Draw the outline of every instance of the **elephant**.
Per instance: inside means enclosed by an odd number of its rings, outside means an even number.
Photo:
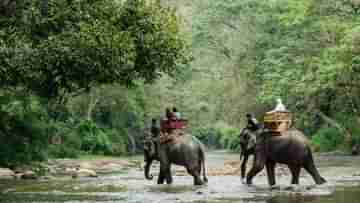
[[[243,128],[240,134],[240,145],[241,153],[240,151],[241,170],[241,179],[244,183],[245,182],[245,178],[247,162],[250,155],[254,155],[255,151],[256,138],[256,134],[250,130],[246,128]]]
[[[145,138],[144,145],[144,155],[145,163],[144,174],[146,179],[151,180],[154,178],[150,173],[150,169],[151,165],[154,160],[158,160],[160,163],[160,171],[158,177],[157,183],[162,185],[166,179],[166,184],[171,184],[173,181],[171,173],[171,164],[174,164],[184,166],[189,174],[193,176],[194,180],[194,185],[202,185],[209,180],[206,178],[205,157],[205,152],[203,144],[195,137],[187,134],[186,135],[182,135],[176,138],[176,140],[160,144],[159,136],[155,137],[149,137]],[[203,173],[203,181],[200,177],[201,173],[201,168]]]
[[[245,150],[240,153],[244,155],[244,159],[242,165],[242,176],[245,174],[247,157],[252,153],[255,155],[253,165],[246,178],[246,183],[251,185],[253,177],[257,175],[265,166],[267,171],[268,182],[270,186],[276,185],[275,176],[275,169],[276,163],[286,164],[290,170],[292,177],[291,184],[299,184],[299,175],[302,168],[304,168],[313,178],[316,184],[322,184],[327,181],[322,177],[320,175],[314,163],[313,157],[309,142],[305,135],[300,131],[294,128],[284,132],[280,135],[274,135],[269,131],[265,129],[261,129],[255,133],[256,137],[255,145],[250,142],[248,147],[246,141],[251,138],[251,132],[247,129],[242,130],[241,135],[240,143],[245,146]]]

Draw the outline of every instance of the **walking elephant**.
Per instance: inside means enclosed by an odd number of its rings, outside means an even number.
[[[246,181],[245,179],[247,162],[250,155],[254,155],[255,152],[256,136],[255,132],[253,132],[246,128],[243,128],[240,134],[240,145],[241,153],[240,151],[241,170],[241,179],[244,184]]]
[[[194,185],[201,185],[207,182],[206,172],[205,165],[205,155],[204,148],[202,144],[198,139],[193,136],[189,135],[182,135],[174,141],[160,144],[159,135],[155,138],[145,138],[144,145],[145,170],[144,171],[146,179],[150,180],[154,177],[150,173],[150,169],[151,165],[154,160],[158,160],[160,163],[160,171],[158,177],[157,184],[163,184],[166,179],[166,184],[171,184],[173,180],[171,173],[171,164],[174,164],[184,166],[189,174],[193,176],[194,180]],[[200,177],[202,169],[203,171],[203,181]]]
[[[295,129],[291,129],[285,132],[280,136],[271,135],[265,128],[256,133],[256,144],[251,146],[251,142],[249,142],[250,146],[245,149],[244,160],[241,166],[245,168],[247,157],[250,153],[252,149],[255,156],[252,168],[247,175],[246,180],[246,184],[252,184],[252,178],[266,166],[268,181],[270,185],[275,185],[275,167],[276,163],[286,164],[289,168],[292,175],[291,184],[299,184],[299,175],[302,167],[312,176],[316,184],[322,184],[327,181],[322,177],[320,175],[314,163],[313,157],[308,140],[302,132]],[[241,141],[244,146],[247,146],[246,140],[250,140],[246,138],[251,138],[250,131],[246,129],[241,132]]]

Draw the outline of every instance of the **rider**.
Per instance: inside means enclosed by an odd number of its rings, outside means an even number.
[[[171,112],[170,108],[166,108],[165,112],[165,116],[168,121],[171,120],[175,119],[174,118],[174,115],[172,111]]]
[[[173,129],[173,123],[176,119],[174,113],[169,109],[171,108],[166,108],[165,115],[166,118],[165,118],[163,122],[164,122],[165,126],[162,127],[162,131],[169,133],[171,133]]]
[[[177,120],[180,120],[181,118],[181,114],[177,109],[176,107],[173,107],[173,113]]]
[[[258,131],[256,130],[260,129],[260,125],[258,121],[252,114],[248,113],[246,115],[247,120],[247,124],[246,128],[252,131]]]
[[[157,124],[157,121],[154,117],[152,120],[151,129],[151,133],[152,137],[157,137],[159,135],[160,131],[160,129]]]

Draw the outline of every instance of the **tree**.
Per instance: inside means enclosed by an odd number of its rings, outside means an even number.
[[[110,84],[117,83],[128,86],[136,85],[136,80],[143,80],[147,82],[152,82],[160,77],[161,73],[173,74],[180,71],[181,64],[186,64],[189,58],[186,51],[187,45],[180,32],[178,19],[172,10],[162,7],[159,2],[141,0],[120,2],[112,0],[55,1],[51,0],[45,1],[23,1],[23,7],[19,7],[16,12],[21,14],[14,16],[1,16],[1,20],[7,23],[0,28],[0,64],[1,70],[0,87],[16,87],[21,86],[44,98],[57,98],[63,99],[67,94],[81,92],[99,84]]]
[[[106,149],[106,153],[123,154],[126,150],[127,138],[132,145],[135,150],[135,133],[127,133],[132,130],[139,134],[142,122],[142,116],[140,107],[142,100],[141,95],[136,94],[137,88],[130,90],[126,87],[142,86],[143,83],[152,83],[164,74],[171,76],[186,69],[189,58],[187,40],[179,29],[180,21],[173,10],[161,6],[158,1],[146,0],[128,0],[124,1],[110,0],[69,0],[65,1],[51,0],[7,0],[0,2],[0,11],[4,9],[9,12],[0,12],[0,112],[5,118],[0,120],[0,142],[7,145],[0,147],[1,165],[11,166],[15,163],[44,159],[48,150],[48,140],[55,136],[63,139],[61,146],[49,146],[59,156],[74,156],[85,139],[93,139],[99,142],[101,150]],[[89,121],[83,121],[87,116],[75,115],[68,108],[70,96],[79,95],[87,102],[87,94],[82,93],[95,94],[86,109]],[[94,132],[89,136],[83,136],[74,130],[75,126],[94,129],[83,133]],[[107,87],[104,91],[109,94],[108,98],[97,98],[102,87]],[[111,115],[111,108],[117,108]],[[117,99],[112,99],[112,95],[116,95]],[[107,105],[115,100],[112,106]],[[99,114],[92,119],[93,114]],[[11,97],[6,96],[10,93]]]

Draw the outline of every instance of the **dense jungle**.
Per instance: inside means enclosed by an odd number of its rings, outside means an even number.
[[[199,139],[211,153],[212,160],[220,161],[218,150],[224,150],[233,157],[240,152],[239,134],[246,125],[246,113],[252,113],[261,123],[265,113],[276,107],[276,99],[281,98],[284,104],[293,113],[293,125],[308,137],[313,153],[356,155],[360,152],[360,0],[186,0],[6,0],[0,0],[0,168],[16,169],[28,165],[40,168],[37,173],[44,173],[41,169],[42,163],[54,160],[79,160],[96,157],[107,158],[142,159],[144,136],[154,118],[158,120],[164,117],[166,108],[176,107],[189,122],[186,131]],[[193,189],[183,187],[181,191],[187,193]],[[327,162],[320,158],[321,167]],[[341,165],[336,157],[334,165]],[[161,187],[159,192],[170,192]],[[113,186],[117,192],[123,190]]]

